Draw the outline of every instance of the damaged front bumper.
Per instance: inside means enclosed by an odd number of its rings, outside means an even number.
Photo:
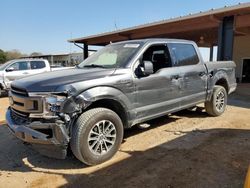
[[[31,145],[42,154],[51,157],[63,159],[67,156],[67,148],[69,141],[69,137],[65,125],[63,121],[58,120],[52,123],[44,123],[40,121],[34,121],[29,123],[25,121],[20,121],[20,117],[19,117],[9,108],[6,113],[6,121],[11,132],[18,138],[25,142],[33,144]]]

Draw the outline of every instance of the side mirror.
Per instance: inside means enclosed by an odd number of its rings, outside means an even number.
[[[153,63],[150,61],[143,61],[144,70],[143,71],[144,75],[147,76],[154,73],[153,68]]]
[[[14,67],[10,67],[6,69],[6,72],[9,72],[14,71]]]

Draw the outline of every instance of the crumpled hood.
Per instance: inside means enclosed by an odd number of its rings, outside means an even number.
[[[96,79],[108,76],[114,72],[114,69],[92,68],[78,69],[80,68],[76,68],[72,69],[69,69],[50,72],[39,74],[14,81],[11,85],[15,87],[24,89],[28,92],[55,92],[57,87],[61,86],[88,80]]]

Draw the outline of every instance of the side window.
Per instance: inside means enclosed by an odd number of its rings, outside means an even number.
[[[163,68],[170,67],[171,67],[171,62],[169,56],[168,49],[167,51],[167,46],[163,44],[158,44],[160,45],[153,45],[148,48],[143,54],[142,61],[151,61],[153,64],[154,73]]]
[[[196,64],[199,62],[199,59],[195,49],[193,45],[191,44],[173,43],[169,43],[168,45],[170,53],[171,53],[173,60],[173,61],[172,65],[175,66],[195,65]]]
[[[41,69],[45,67],[46,66],[44,61],[31,61],[30,63],[31,69]]]
[[[29,69],[28,64],[28,62],[24,61],[22,62],[17,62],[11,65],[9,68],[13,68],[13,71],[28,70]]]
[[[19,70],[19,66],[18,63],[15,63],[13,64],[7,68],[9,69],[13,69],[13,71],[15,71]]]

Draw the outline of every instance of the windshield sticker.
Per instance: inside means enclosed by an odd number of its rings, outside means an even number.
[[[124,48],[138,48],[140,44],[126,44],[125,43]]]

